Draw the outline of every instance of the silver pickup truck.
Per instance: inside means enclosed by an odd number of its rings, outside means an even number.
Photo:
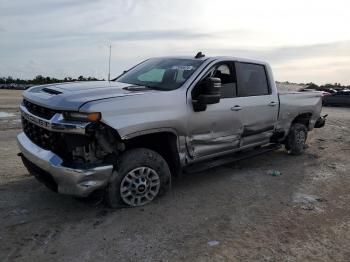
[[[47,85],[33,87],[24,92],[24,99],[20,106],[23,130],[17,137],[22,159],[29,172],[51,189],[59,193],[85,197],[96,191],[103,192],[107,203],[112,207],[145,205],[167,190],[170,186],[172,177],[188,172],[194,172],[275,149],[284,145],[289,154],[296,155],[303,153],[308,132],[315,127],[323,127],[326,118],[320,116],[322,104],[320,92],[289,93],[278,94],[270,66],[264,62],[233,57],[206,57],[199,52],[195,57],[166,57],[149,59],[137,65],[111,81],[78,82]]]

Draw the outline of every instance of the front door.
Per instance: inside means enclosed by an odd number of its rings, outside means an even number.
[[[198,158],[208,155],[219,153],[223,153],[234,149],[238,147],[240,142],[240,137],[242,130],[242,125],[241,120],[238,116],[237,111],[234,111],[232,108],[235,103],[237,88],[236,74],[233,62],[220,62],[208,70],[203,77],[194,88],[191,93],[193,100],[200,92],[200,81],[208,77],[216,77],[221,79],[221,98],[219,103],[208,105],[205,111],[198,112],[194,112],[194,110],[190,109],[188,121],[188,127],[189,133],[187,137],[187,142],[189,154],[194,158]]]

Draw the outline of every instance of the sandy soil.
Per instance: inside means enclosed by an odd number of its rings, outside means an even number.
[[[183,176],[175,180],[171,191],[153,203],[142,208],[111,210],[95,200],[83,201],[51,192],[27,174],[17,156],[15,137],[19,130],[18,113],[14,104],[20,101],[19,94],[7,91],[5,96],[0,90],[0,105],[9,105],[0,110],[17,114],[10,119],[0,119],[0,261],[349,261],[350,253],[350,108],[323,108],[329,117],[326,127],[310,133],[307,151],[302,156],[292,157],[281,150],[197,174]],[[282,176],[270,176],[269,170],[282,171]]]

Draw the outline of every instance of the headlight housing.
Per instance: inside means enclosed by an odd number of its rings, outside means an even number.
[[[64,119],[76,121],[95,122],[99,121],[101,118],[101,113],[99,112],[86,113],[82,112],[64,112],[63,115]]]

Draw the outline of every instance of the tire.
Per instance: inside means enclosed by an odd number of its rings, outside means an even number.
[[[142,148],[138,148],[127,151],[119,157],[115,170],[113,172],[111,180],[106,188],[105,199],[108,205],[113,208],[142,206],[151,202],[156,198],[166,192],[170,188],[171,182],[171,174],[168,165],[161,155],[156,152],[149,149]]]
[[[304,124],[298,123],[294,123],[291,127],[288,135],[285,142],[285,146],[287,151],[292,155],[299,155],[303,153],[305,148],[305,144],[307,137],[307,132],[308,132],[307,128]]]

